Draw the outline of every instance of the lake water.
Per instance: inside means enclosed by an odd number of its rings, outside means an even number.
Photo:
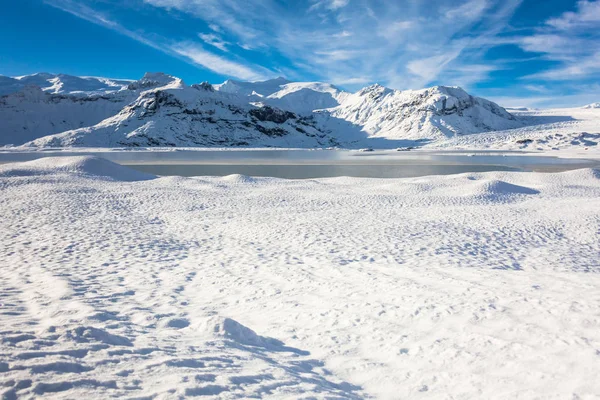
[[[178,150],[171,151],[142,151],[138,150],[92,151],[60,151],[52,150],[28,152],[16,151],[0,152],[0,163],[24,161],[51,156],[96,155],[141,171],[162,175],[198,176],[205,175],[220,176],[234,174],[240,174],[254,176],[270,176],[295,179],[344,176],[363,177],[395,178],[431,175],[443,175],[470,172],[503,171],[519,170],[525,171],[555,172],[588,167],[600,167],[600,161],[596,160],[573,159],[539,156],[513,152],[495,152],[491,151],[471,153],[466,152],[382,151],[367,152],[332,150]]]

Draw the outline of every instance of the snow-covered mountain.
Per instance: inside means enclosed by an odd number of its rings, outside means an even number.
[[[267,105],[260,107],[250,104],[243,96],[214,90],[213,86],[207,83],[189,86],[179,80],[156,89],[146,90],[134,101],[126,106],[117,114],[93,126],[68,131],[55,135],[40,138],[30,143],[31,146],[50,147],[63,147],[72,146],[95,147],[206,146],[268,146],[291,147],[327,147],[339,144],[334,137],[318,130],[311,117],[302,117],[292,112],[278,109]]]
[[[14,77],[0,76],[0,95],[9,94],[20,90],[31,85],[40,87],[45,92],[54,94],[65,93],[73,94],[84,92],[87,94],[98,93],[104,94],[109,92],[113,92],[125,89],[133,80],[114,79],[95,77],[80,77],[63,74],[37,73],[36,74]]]
[[[336,107],[350,94],[328,83],[318,82],[292,82],[280,77],[275,79],[259,82],[243,82],[232,80],[227,80],[223,84],[215,85],[215,89],[221,92],[230,93],[248,97],[249,101],[273,106],[291,111],[299,114],[310,115],[314,110]]]
[[[100,91],[98,85],[89,86],[87,78],[79,81],[77,77],[71,77],[61,82],[69,82],[70,93],[55,93],[47,87],[43,88],[38,85],[29,84],[50,74],[37,74],[15,79],[20,82],[23,78],[28,84],[14,92],[0,97],[0,145],[13,144],[17,145],[46,136],[79,128],[92,126],[118,113],[128,104],[135,100],[143,90],[159,87],[180,79],[160,73],[147,73],[143,78],[137,81],[122,81],[128,84],[116,91],[111,89]],[[111,83],[112,80],[103,78],[93,78]],[[8,80],[0,80],[0,86]],[[6,84],[2,86],[6,89],[10,85]],[[54,75],[63,78],[66,75]],[[75,84],[84,82],[81,86]]]
[[[490,101],[470,95],[460,88],[439,86],[420,90],[394,90],[375,84],[347,97],[341,104],[325,113],[326,119],[337,118],[361,127],[372,137],[379,137],[391,139],[427,139],[432,140],[441,139],[458,135],[509,129],[519,127],[524,124],[503,108]]]
[[[13,93],[0,97],[0,113],[1,123],[0,144],[22,144],[29,141],[31,146],[284,146],[289,147],[370,146],[369,140],[396,142],[402,140],[434,141],[458,135],[509,129],[522,126],[522,122],[496,104],[481,98],[471,96],[460,88],[440,86],[426,89],[401,91],[373,85],[352,94],[327,83],[317,82],[291,82],[283,78],[257,82],[228,81],[214,86],[207,83],[188,86],[179,78],[161,73],[148,73],[139,81],[122,81],[103,78],[80,78],[63,75],[39,74],[16,78],[0,77],[0,90]]]
[[[589,104],[585,106],[584,106],[581,108],[588,109],[600,109],[600,102],[596,102],[596,103]]]
[[[82,127],[93,125],[118,113],[123,107],[136,98],[136,93],[127,90],[108,94],[76,95],[52,94],[43,91],[37,86],[28,86],[15,93],[0,97],[0,145],[11,144],[21,144],[44,136]]]
[[[240,95],[241,96],[246,96],[257,95],[261,97],[266,97],[282,89],[281,87],[292,82],[282,77],[277,78],[264,81],[250,82],[239,81],[230,79],[220,84],[214,85],[215,89],[221,92]]]

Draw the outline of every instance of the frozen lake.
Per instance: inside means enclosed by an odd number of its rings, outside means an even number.
[[[502,171],[526,171],[557,172],[589,167],[599,167],[600,161],[594,160],[560,158],[513,152],[455,152],[389,151],[296,150],[197,150],[180,149],[172,151],[126,150],[100,151],[63,151],[57,150],[28,152],[12,151],[0,153],[0,163],[26,161],[48,156],[96,155],[141,171],[164,176],[172,175],[189,176],[223,176],[233,174],[239,174],[253,176],[268,176],[297,179],[344,176],[359,177],[390,178],[412,177],[430,175],[444,175],[471,172]]]

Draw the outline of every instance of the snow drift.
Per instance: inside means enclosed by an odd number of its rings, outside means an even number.
[[[46,157],[31,161],[22,163],[13,163],[0,165],[0,177],[21,177],[62,174],[71,174],[118,181],[139,181],[152,179],[156,178],[156,176],[131,169],[112,162],[100,157],[90,156],[74,156],[72,157]]]

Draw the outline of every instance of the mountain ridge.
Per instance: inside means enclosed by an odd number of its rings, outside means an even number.
[[[281,77],[265,81],[247,82],[231,80],[215,85],[205,82],[189,86],[180,78],[159,72],[145,74],[141,79],[134,81],[40,73],[16,78],[0,76],[0,93],[13,91],[0,97],[0,116],[5,124],[0,144],[10,144],[47,147],[92,146],[269,146],[328,147],[333,146],[354,147],[368,144],[369,139],[396,141],[434,141],[458,135],[521,127],[524,123],[493,102],[469,94],[459,87],[439,86],[417,90],[395,90],[376,84],[351,93],[325,82],[293,82]],[[26,84],[31,82],[44,83],[44,87]]]

